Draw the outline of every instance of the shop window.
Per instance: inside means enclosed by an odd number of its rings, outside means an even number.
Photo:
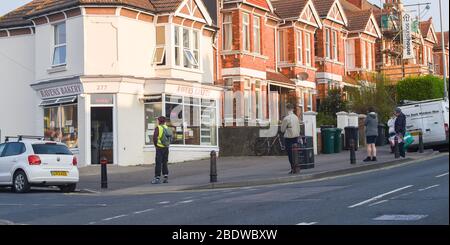
[[[70,148],[78,148],[78,125],[77,104],[70,104],[68,105],[61,105],[48,107],[44,107],[44,137],[52,139],[64,143]]]
[[[156,29],[156,47],[154,52],[154,56],[153,63],[157,65],[165,65],[166,63],[166,50],[165,31],[165,26],[157,26]]]
[[[147,97],[145,101],[146,102],[145,107],[145,144],[150,145],[154,144],[153,143],[153,139],[154,131],[157,125],[157,118],[162,115],[162,103],[161,96],[150,96],[152,97]]]
[[[53,53],[52,66],[61,66],[66,64],[66,26],[65,22],[63,22],[53,25],[54,37],[54,44]]]

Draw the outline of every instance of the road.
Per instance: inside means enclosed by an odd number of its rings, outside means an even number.
[[[281,224],[294,225],[298,224],[303,225],[366,224],[370,225],[399,224],[422,224],[433,225],[438,224],[449,225],[449,158],[447,154],[436,159],[409,164],[404,166],[330,179],[290,184],[229,189],[181,192],[160,194],[115,196],[100,194],[64,194],[51,190],[37,190],[27,194],[14,194],[4,190],[0,192],[0,221],[18,224],[71,224],[94,225],[165,224],[226,224],[235,225],[258,224],[276,225]]]

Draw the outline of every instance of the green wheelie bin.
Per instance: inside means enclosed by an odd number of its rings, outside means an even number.
[[[336,131],[335,133],[336,129],[334,128],[324,128],[322,132],[323,138],[323,143],[322,141],[323,147],[323,153],[326,154],[330,154],[334,153],[335,137]]]

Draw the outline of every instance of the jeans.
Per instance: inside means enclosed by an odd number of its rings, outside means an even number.
[[[405,152],[404,146],[404,142],[402,142],[398,144],[400,156],[403,157],[405,157],[406,153]]]
[[[161,175],[161,171],[162,169],[162,174],[165,176],[169,174],[168,167],[168,162],[169,148],[164,148],[156,147],[156,151],[155,164],[156,162],[155,171],[155,177],[160,177]]]
[[[297,138],[285,138],[286,151],[287,151],[290,164],[292,170],[294,162],[292,151],[292,148],[293,144],[299,143]]]

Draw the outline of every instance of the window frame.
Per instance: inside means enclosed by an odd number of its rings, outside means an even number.
[[[242,50],[248,52],[250,52],[250,14],[246,13],[243,13],[242,20]]]
[[[53,67],[66,66],[67,64],[67,26],[65,21],[61,21],[61,22],[54,23],[52,24],[53,34],[53,47],[52,51],[53,51],[51,65]],[[65,29],[64,38],[65,43],[56,43],[57,31],[57,27],[64,25],[64,31]],[[64,62],[56,64],[55,65],[55,60],[56,50],[62,48],[64,48],[65,52],[64,58]]]
[[[333,56],[333,60],[337,61],[339,59],[338,54],[337,36],[337,32],[338,31],[334,30],[332,32],[332,37],[333,41],[332,39]]]
[[[296,44],[297,52],[297,63],[299,64],[303,64],[303,32],[299,30],[297,30],[297,40]]]
[[[325,28],[325,57],[329,59],[331,59],[330,38],[330,30],[329,28]]]
[[[309,66],[313,65],[312,64],[312,60],[311,43],[311,34],[308,32],[306,32],[304,33],[306,37],[305,38],[306,43],[305,47],[306,55],[306,59],[305,64]]]
[[[261,54],[261,17],[254,15],[253,18],[253,52],[259,54]]]
[[[166,55],[167,55],[166,49],[167,45],[166,30],[167,26],[165,25],[157,25],[155,28],[155,47],[152,62],[155,65],[159,66],[163,66],[167,65],[167,59]],[[163,34],[164,42],[163,44],[158,44],[158,28],[164,28]],[[162,50],[161,54],[161,58],[160,56],[158,61],[157,58],[158,60],[157,54],[158,56],[158,50]]]
[[[232,28],[233,30],[232,19],[232,13],[224,13],[223,16],[223,33],[222,42],[223,50],[225,51],[229,51],[233,49],[233,42],[232,44],[233,38],[233,33]],[[229,19],[227,18],[228,16],[229,18]]]

